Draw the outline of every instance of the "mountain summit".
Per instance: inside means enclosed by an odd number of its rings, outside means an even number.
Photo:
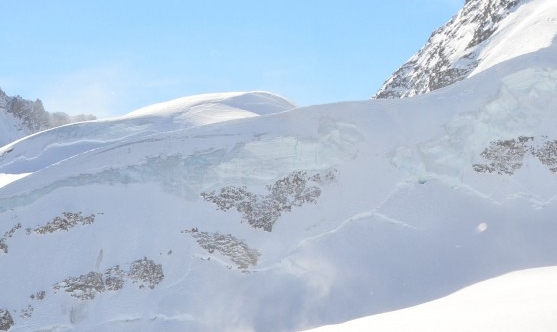
[[[471,76],[494,64],[524,53],[528,53],[549,45],[553,37],[552,33],[556,24],[551,9],[552,1],[502,0],[467,0],[462,10],[445,25],[434,32],[425,45],[390,77],[375,95],[373,99],[388,99],[410,97],[439,89]],[[519,14],[518,8],[522,8]]]

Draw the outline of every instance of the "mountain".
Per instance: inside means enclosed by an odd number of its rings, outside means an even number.
[[[521,0],[467,0],[462,10],[445,25],[434,32],[425,45],[389,78],[373,98],[380,99],[404,98],[418,95],[444,87],[476,74],[496,64],[526,53],[534,52],[551,44],[555,25],[553,5],[549,0],[544,2]]]
[[[512,55],[449,87],[411,98],[337,103],[297,108],[281,96],[265,92],[220,93],[187,97],[147,107],[121,117],[66,125],[31,135],[0,148],[0,330],[19,331],[293,331],[340,323],[375,314],[397,314],[398,310],[420,305],[419,315],[436,315],[439,305],[424,305],[438,299],[447,313],[478,306],[484,298],[462,301],[486,288],[493,294],[500,294],[499,282],[516,286],[521,296],[504,298],[509,309],[515,310],[527,295],[540,300],[540,310],[528,311],[529,320],[509,310],[508,324],[526,322],[530,330],[554,331],[551,313],[557,310],[554,291],[541,298],[540,287],[551,287],[557,260],[557,195],[557,115],[557,42],[528,53],[529,43]],[[513,15],[529,20],[508,22],[507,28],[528,31],[549,12],[557,18],[557,5],[551,0],[533,0],[517,7]],[[482,307],[494,323],[503,308]],[[474,316],[464,322],[473,331]],[[538,19],[526,14],[540,8]],[[557,36],[557,26],[544,33]]]
[[[41,101],[38,99],[34,101],[26,100],[19,96],[11,97],[6,95],[6,93],[0,89],[0,146],[37,132],[58,126],[74,122],[90,120],[96,119],[91,115],[84,115],[70,116],[66,113],[58,112],[52,113],[46,112]]]

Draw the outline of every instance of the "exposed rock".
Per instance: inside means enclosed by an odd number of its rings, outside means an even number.
[[[532,154],[539,159],[542,164],[549,167],[550,171],[557,172],[557,139],[552,141],[545,141],[542,147],[532,150]]]
[[[76,277],[71,277],[67,278],[63,281],[54,285],[53,288],[56,291],[62,289],[68,293],[72,296],[82,300],[89,300],[95,298],[96,294],[100,293],[105,291],[105,286],[102,278],[102,274],[92,271],[86,274]]]
[[[224,235],[217,232],[213,233],[205,232],[200,232],[196,229],[185,230],[181,233],[187,233],[197,240],[197,243],[204,249],[211,253],[217,252],[228,258],[236,265],[238,269],[247,269],[250,265],[254,266],[257,264],[259,256],[262,256],[256,249],[252,249],[241,240],[229,234]]]
[[[18,223],[11,228],[11,229],[4,233],[4,236],[0,238],[0,251],[1,251],[7,254],[8,252],[8,246],[7,242],[9,238],[11,238],[16,231],[21,228],[21,225],[22,224]]]
[[[14,324],[13,318],[12,317],[9,311],[5,309],[0,309],[0,331],[8,331]]]
[[[33,314],[34,309],[33,306],[29,305],[24,309],[22,310],[21,311],[20,317],[25,319],[26,318],[30,318]]]
[[[283,212],[290,212],[293,206],[301,206],[307,203],[316,203],[321,193],[321,189],[315,184],[321,184],[322,180],[322,176],[318,174],[312,176],[308,176],[305,171],[296,171],[284,178],[277,180],[273,185],[269,185],[265,188],[270,192],[266,195],[258,195],[248,191],[246,187],[242,187],[228,186],[220,189],[218,195],[215,191],[200,193],[204,199],[217,205],[217,209],[225,211],[234,208],[242,215],[242,219],[255,228],[262,228],[263,230],[271,232],[274,224]],[[331,181],[336,178],[336,173],[333,171],[324,176],[326,180]]]
[[[511,175],[523,166],[524,158],[528,155],[535,157],[544,165],[548,167],[551,172],[557,172],[557,140],[549,141],[546,136],[542,136],[542,145],[538,146],[534,145],[534,137],[519,136],[518,138],[494,141],[479,155],[488,162],[484,164],[479,163],[473,165],[474,171],[481,172]]]
[[[130,269],[127,274],[128,277],[133,280],[134,283],[142,282],[146,284],[149,288],[153,289],[157,285],[164,279],[164,275],[161,264],[155,264],[154,260],[149,260],[145,257],[144,259],[135,261],[131,263]],[[144,284],[140,284],[140,288],[144,288]]]
[[[78,277],[67,277],[64,281],[54,284],[52,287],[55,292],[63,290],[71,296],[83,300],[93,300],[97,294],[109,291],[116,291],[122,289],[126,281],[130,280],[134,283],[140,283],[139,288],[143,288],[147,286],[152,289],[160,283],[164,278],[163,268],[161,264],[156,264],[155,261],[144,258],[130,263],[130,269],[127,271],[122,270],[119,265],[114,266],[101,273],[92,271]]]
[[[528,143],[533,140],[533,137],[525,137],[521,136],[516,139],[494,141],[480,154],[483,158],[489,161],[489,164],[474,164],[474,169],[478,172],[485,172],[511,175],[518,169],[522,167],[522,162],[525,155],[530,149]]]
[[[119,265],[109,268],[104,274],[105,285],[107,291],[115,291],[123,288],[124,283],[125,283],[124,279],[126,275],[126,272],[120,269]]]
[[[43,290],[31,295],[30,298],[36,300],[41,301],[45,298],[46,294],[47,293]]]
[[[45,225],[34,229],[34,232],[41,234],[51,233],[63,230],[67,231],[72,228],[79,224],[82,225],[88,225],[94,223],[95,219],[95,214],[91,214],[90,216],[82,216],[80,211],[76,213],[72,212],[63,212],[61,217],[56,217],[50,222]]]

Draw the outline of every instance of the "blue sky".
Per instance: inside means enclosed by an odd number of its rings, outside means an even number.
[[[367,100],[392,73],[423,45],[434,30],[448,21],[464,5],[464,0],[397,0],[393,1],[363,0],[326,1],[292,0],[272,1],[226,0],[145,0],[141,1],[113,0],[78,1],[72,0],[19,0],[0,2],[0,87],[9,95],[19,95],[29,99],[41,99],[49,112],[63,111],[71,114],[92,113],[101,117],[122,114],[150,104],[188,95],[213,92],[264,90],[280,94],[300,106],[348,100]]]

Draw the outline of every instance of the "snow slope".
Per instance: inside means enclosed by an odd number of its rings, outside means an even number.
[[[469,76],[474,75],[494,65],[524,54],[532,53],[546,47],[550,46],[556,36],[557,16],[557,7],[554,2],[546,0],[544,1],[536,0],[538,1],[527,1],[515,11],[509,14],[508,18],[500,22],[498,29],[491,37],[489,42],[481,49],[478,55],[479,62],[477,68],[472,71]]]
[[[444,89],[408,99],[343,102],[292,109],[287,101],[271,94],[258,92],[195,96],[146,108],[117,119],[70,125],[33,135],[0,149],[0,183],[0,330],[21,331],[288,331],[302,330],[411,307],[450,295],[460,289],[518,270],[556,266],[557,204],[557,114],[557,43],[508,59]],[[554,321],[544,310],[531,312],[540,330],[551,328]],[[514,282],[524,274],[520,273],[494,280]],[[527,275],[544,278],[546,270],[533,270]],[[464,296],[457,295],[453,309],[462,307]],[[472,287],[494,289],[491,281]]]
[[[432,332],[439,331],[496,331],[517,332],[528,331],[549,332],[554,331],[557,324],[557,267],[548,267],[514,272],[467,287],[449,296],[417,306],[401,310],[359,319],[341,324],[317,328],[307,331],[320,332],[349,331],[422,331]]]
[[[2,160],[12,162],[8,174],[33,173],[0,188],[0,218],[6,252],[0,258],[3,274],[0,290],[2,305],[15,322],[10,331],[48,330],[111,331],[208,331],[289,331],[336,323],[367,315],[400,309],[443,297],[463,287],[519,269],[557,265],[554,216],[557,211],[553,162],[521,151],[523,145],[537,151],[554,144],[557,68],[552,47],[502,63],[450,88],[413,99],[337,103],[168,131],[132,135],[59,159],[46,167],[28,167],[10,154],[32,155],[36,145],[22,139]],[[112,123],[103,121],[97,131],[107,133]],[[49,159],[39,153],[37,166]],[[522,144],[518,137],[534,137]],[[482,165],[495,170],[483,172]]]
[[[556,35],[557,18],[557,8],[553,0],[470,0],[452,20],[433,33],[425,45],[390,77],[373,98],[403,98],[421,94],[444,87],[476,74],[494,65],[521,55],[534,52],[551,44]]]
[[[117,143],[126,139],[143,137],[159,133],[219,122],[250,117],[287,110],[296,107],[283,98],[266,92],[239,93],[231,93],[209,94],[182,98],[146,107],[117,118],[99,120],[67,125],[38,133],[24,138],[0,148],[0,173],[32,172],[60,161],[97,148]]]

